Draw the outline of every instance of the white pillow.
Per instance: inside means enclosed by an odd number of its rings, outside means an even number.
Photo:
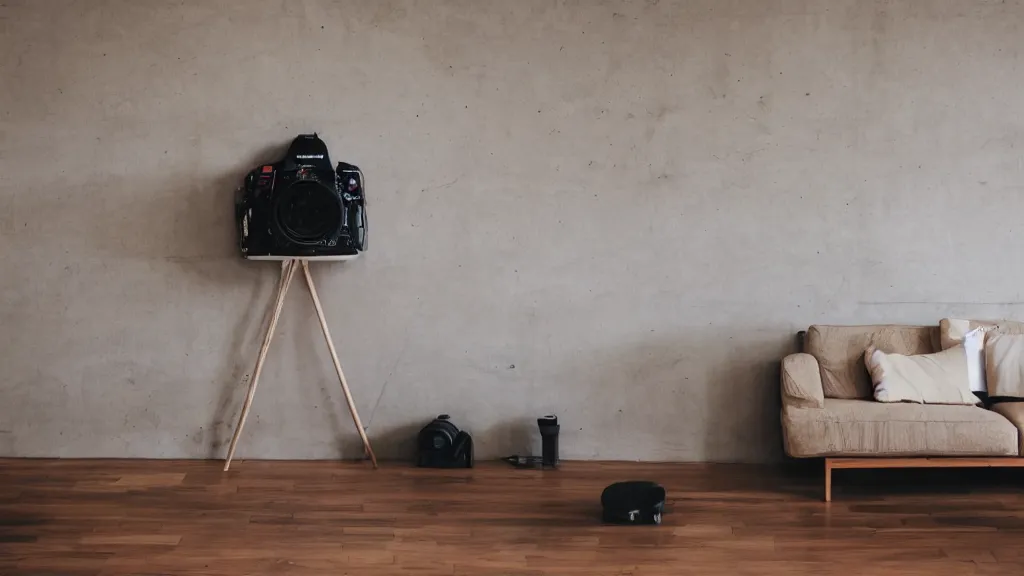
[[[864,359],[874,385],[874,398],[880,402],[909,402],[933,404],[977,405],[980,401],[970,390],[967,357],[964,347],[959,345],[944,351],[931,354],[907,356],[882,352],[871,346],[865,351]]]
[[[963,345],[966,352],[969,387],[974,392],[988,393],[986,377],[985,346],[986,333],[990,328],[980,327],[968,332],[963,339]]]

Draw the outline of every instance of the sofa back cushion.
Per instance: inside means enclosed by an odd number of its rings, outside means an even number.
[[[986,373],[988,384],[988,392],[991,397],[1012,398],[1024,398],[1024,335],[1003,333],[997,330],[992,330],[986,334],[984,351],[986,362]]]
[[[1024,334],[1024,323],[1015,321],[1005,320],[994,321],[945,318],[939,322],[940,343],[941,348],[945,350],[962,343],[967,333],[977,328],[982,328],[987,331],[995,329],[1004,334]]]
[[[862,399],[873,398],[873,389],[870,377],[864,362],[864,352],[870,345],[883,352],[907,355],[929,354],[939,350],[939,332],[937,326],[913,326],[891,325],[845,326],[814,325],[808,329],[805,345],[805,351],[815,357],[819,364],[825,398],[850,399]]]

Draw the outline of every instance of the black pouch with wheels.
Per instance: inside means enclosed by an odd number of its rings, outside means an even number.
[[[656,525],[661,523],[666,495],[665,489],[656,483],[648,481],[628,481],[613,484],[607,487],[602,493],[601,500],[603,511],[602,518],[604,522],[618,524],[641,524]]]

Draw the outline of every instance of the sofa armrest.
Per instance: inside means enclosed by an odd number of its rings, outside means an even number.
[[[782,362],[782,399],[784,408],[788,406],[802,408],[824,408],[824,396],[818,361],[812,355],[805,353],[797,353],[785,357]]]

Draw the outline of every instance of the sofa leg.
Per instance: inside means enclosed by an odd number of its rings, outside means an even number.
[[[825,502],[831,502],[832,490],[832,464],[831,459],[827,458],[825,460],[825,469],[824,492],[824,498]]]

